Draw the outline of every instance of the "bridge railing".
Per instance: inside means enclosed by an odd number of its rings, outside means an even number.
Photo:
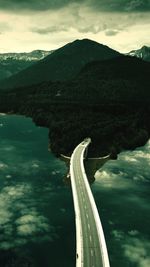
[[[84,151],[82,151],[81,157],[80,159],[81,167],[83,175],[85,186],[89,197],[93,212],[98,234],[100,246],[101,248],[102,259],[103,263],[103,267],[110,267],[109,259],[108,254],[106,243],[103,230],[102,225],[98,211],[93,195],[91,189],[86,175],[83,160],[84,162]]]
[[[72,188],[73,198],[75,214],[76,233],[76,267],[83,267],[83,245],[82,230],[81,219],[79,203],[77,195],[76,187],[75,183],[75,179],[74,175],[73,166],[74,155],[78,147],[77,146],[73,153],[71,157],[70,164],[70,175]]]

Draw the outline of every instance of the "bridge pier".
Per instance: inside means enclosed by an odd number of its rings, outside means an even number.
[[[109,160],[111,159],[110,155],[108,155],[108,156],[96,158],[88,158],[85,160],[84,161],[85,171],[86,171],[89,182],[91,182],[91,183],[95,180],[95,176],[94,178],[96,172]]]
[[[112,151],[111,154],[108,155],[103,157],[92,158],[88,158],[88,147],[86,147],[84,154],[84,164],[88,179],[90,183],[94,182],[95,181],[95,177],[94,177],[96,172],[109,160],[116,160],[117,158],[117,156],[116,151]],[[66,165],[67,169],[66,175],[64,179],[65,182],[70,183],[70,157],[68,157],[64,155],[61,154],[61,155],[60,159],[64,161]]]
[[[85,160],[86,159],[88,154],[88,146],[85,150],[84,155]]]

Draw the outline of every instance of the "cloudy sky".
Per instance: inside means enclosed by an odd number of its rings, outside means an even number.
[[[109,46],[119,51],[124,52],[139,48],[143,45],[150,45],[150,0],[20,0],[0,0],[0,53],[5,52],[10,52],[30,51],[36,49],[43,49],[48,50],[55,49],[63,45],[76,39],[89,38]]]

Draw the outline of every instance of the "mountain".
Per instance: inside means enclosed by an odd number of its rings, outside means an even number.
[[[78,96],[80,99],[80,101],[98,104],[107,103],[107,104],[126,103],[131,103],[135,104],[142,101],[149,101],[150,95],[149,87],[150,85],[150,63],[146,62],[134,57],[126,56],[121,56],[116,58],[110,59],[106,61],[100,61],[88,63],[82,70],[75,81],[70,86],[69,90],[66,85],[65,87],[66,89],[60,91],[63,98],[63,93],[67,97],[74,99]]]
[[[0,54],[0,80],[7,78],[17,73],[33,64],[42,59],[48,55],[54,51],[52,51],[37,50],[27,53],[8,53]]]
[[[143,46],[143,47],[137,50],[132,50],[131,52],[127,53],[127,55],[134,56],[142,59],[146,61],[150,61],[150,47],[146,46]]]
[[[61,81],[70,80],[76,76],[85,65],[89,62],[97,60],[107,60],[119,56],[120,54],[112,49],[108,47],[91,40],[85,39],[81,40],[77,40],[62,47],[56,50],[51,54],[46,57],[42,60],[24,70],[9,78],[0,82],[0,88],[10,88],[40,83],[44,81]]]
[[[51,100],[63,102],[72,103],[74,102],[83,104],[98,105],[108,105],[112,104],[118,105],[128,103],[132,103],[132,105],[142,102],[145,106],[145,101],[148,102],[150,98],[150,92],[149,88],[150,82],[150,63],[141,60],[135,57],[125,56],[121,56],[116,58],[100,61],[90,62],[84,66],[80,72],[75,78],[70,81],[56,82],[45,82],[38,85],[33,85],[29,88],[25,87],[24,91],[29,93],[36,90],[37,94],[36,99],[39,93],[50,97]]]
[[[116,58],[100,61],[90,62],[84,66],[78,75],[71,80],[67,81],[59,81],[51,82],[49,81],[26,87],[0,91],[0,112],[6,113],[8,112],[20,114],[32,117],[34,122],[38,125],[45,126],[49,128],[50,145],[51,149],[56,155],[63,154],[70,155],[77,144],[83,140],[86,136],[90,136],[92,140],[91,153],[93,155],[108,154],[113,146],[118,151],[125,149],[132,149],[144,145],[150,136],[150,92],[149,88],[150,82],[150,63],[134,57],[126,56],[120,56]]]
[[[28,61],[36,61],[40,60],[44,58],[53,52],[53,51],[38,50],[34,50],[34,51],[27,53],[23,52],[25,53],[0,53],[0,62],[3,62],[9,60],[18,60],[23,61],[21,60]]]

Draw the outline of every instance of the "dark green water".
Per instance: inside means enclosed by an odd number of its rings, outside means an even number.
[[[47,149],[48,145],[48,129],[36,127],[30,119],[19,116],[0,116],[0,267],[75,267],[75,236],[74,213],[71,190],[69,187],[65,186],[62,179],[65,173],[66,169],[64,164],[53,156]],[[111,267],[150,267],[150,226],[150,207],[149,203],[150,197],[150,142],[147,145],[132,152],[124,152],[120,154],[117,161],[111,161],[104,165],[102,169],[97,174],[97,179],[92,188],[101,217],[107,242],[110,259]]]
[[[0,116],[0,208],[0,267],[9,266],[22,267],[33,266],[44,267],[74,266],[75,235],[74,214],[71,191],[70,188],[65,186],[62,179],[66,169],[64,163],[56,159],[48,150],[48,130],[44,128],[40,128],[35,126],[30,119],[19,116]]]
[[[150,141],[145,146],[132,151],[127,151],[120,154],[117,161],[108,161],[96,175],[97,179],[93,187],[94,194],[102,220],[106,237],[111,265],[113,267],[150,267]]]

